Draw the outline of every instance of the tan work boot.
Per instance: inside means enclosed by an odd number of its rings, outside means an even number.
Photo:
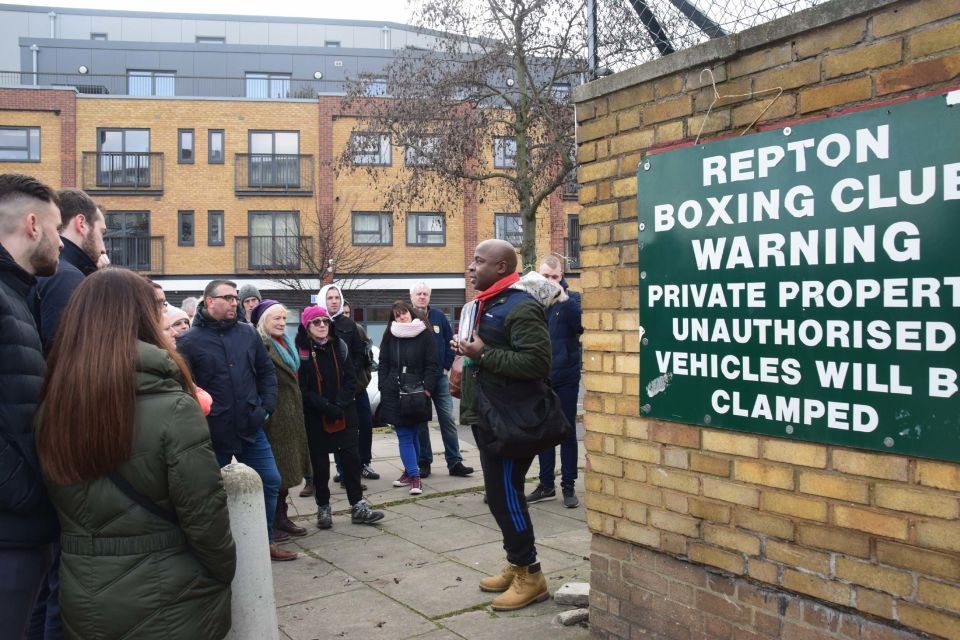
[[[490,576],[481,579],[479,585],[481,590],[485,592],[503,592],[507,590],[513,582],[514,574],[519,567],[511,564],[507,564],[498,575]]]
[[[494,599],[491,604],[491,608],[496,611],[508,611],[520,609],[532,603],[546,601],[549,597],[546,581],[538,563],[526,567],[522,566],[514,567],[514,577],[509,589]]]

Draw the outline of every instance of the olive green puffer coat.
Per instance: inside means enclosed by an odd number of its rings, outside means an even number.
[[[231,627],[231,582],[234,575],[236,556],[219,468],[212,449],[207,424],[195,400],[182,390],[179,371],[164,350],[139,342],[137,374],[137,419],[131,458],[117,470],[141,494],[166,511],[175,512],[179,526],[153,514],[129,498],[106,477],[69,486],[47,485],[62,526],[62,555],[60,573],[60,601],[66,637],[85,640],[220,640]]]

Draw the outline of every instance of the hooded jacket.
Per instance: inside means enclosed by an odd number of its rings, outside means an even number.
[[[569,290],[566,282],[561,279],[561,284],[566,291],[568,299],[554,304],[546,310],[552,347],[552,363],[550,381],[554,388],[567,385],[578,385],[581,377],[582,353],[580,337],[583,332],[582,320],[581,297],[579,293]]]
[[[25,547],[50,543],[56,539],[58,527],[56,516],[45,489],[36,452],[33,427],[33,415],[39,400],[45,367],[40,338],[27,302],[27,296],[36,279],[16,263],[6,249],[0,246],[0,405],[3,409],[0,413],[0,548]]]
[[[54,276],[37,278],[37,283],[32,297],[36,306],[35,314],[45,353],[49,353],[62,315],[73,292],[82,282],[84,278],[97,270],[97,265],[80,247],[68,239],[61,236],[64,247],[60,255],[57,272]]]
[[[439,370],[435,339],[429,325],[420,333],[413,338],[398,338],[392,335],[389,330],[384,334],[380,347],[378,374],[378,385],[381,393],[380,416],[383,422],[393,425],[410,425],[400,415],[399,375],[403,371],[423,381],[424,389],[431,391],[436,388]]]
[[[355,395],[365,391],[371,379],[370,366],[366,361],[367,336],[352,319],[343,315],[342,311],[345,300],[341,289],[336,285],[326,285],[318,292],[317,305],[326,310],[332,319],[338,336],[346,344],[354,373]],[[326,294],[330,289],[334,289],[340,294],[341,300],[340,308],[335,312],[330,312],[326,305]]]
[[[105,477],[65,486],[50,484],[49,489],[63,524],[60,588],[61,614],[67,639],[142,640],[177,638],[196,640],[220,640],[231,627],[231,582],[235,573],[236,555],[219,468],[211,446],[209,434],[196,400],[183,389],[180,372],[164,350],[140,341],[137,354],[136,428],[130,457],[117,471],[141,494],[162,509],[176,514],[177,524],[173,524],[138,505]]]
[[[276,407],[278,388],[276,371],[259,335],[250,325],[233,320],[213,320],[206,311],[204,303],[200,303],[191,329],[178,339],[177,347],[188,363],[196,383],[210,394],[214,401],[210,414],[207,418],[214,449],[219,454],[236,454],[242,451],[242,440],[252,441]]]

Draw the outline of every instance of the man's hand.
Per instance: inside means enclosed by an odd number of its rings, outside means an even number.
[[[477,334],[474,330],[471,341],[463,341],[459,342],[459,353],[475,361],[479,359],[481,353],[485,345],[481,338]]]

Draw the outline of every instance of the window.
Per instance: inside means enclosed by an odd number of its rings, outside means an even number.
[[[580,234],[579,215],[568,215],[568,231],[566,243],[566,252],[567,263],[570,268],[575,269],[580,268]]]
[[[445,245],[445,219],[443,213],[407,213],[407,245],[440,246]]]
[[[255,98],[290,98],[291,74],[259,73],[247,73],[245,77],[246,81],[246,97]]]
[[[390,138],[389,134],[371,133],[352,133],[350,143],[353,153],[353,163],[357,165],[388,165],[392,164]]]
[[[249,138],[248,183],[250,187],[300,187],[299,131],[250,131]]]
[[[522,222],[519,214],[497,213],[495,216],[495,238],[505,240],[516,246],[520,246],[522,242]]]
[[[194,211],[178,211],[178,246],[194,246],[195,230],[195,218]]]
[[[105,237],[105,244],[108,255],[112,264],[136,270],[149,270],[151,266],[151,247],[149,230],[150,212],[146,211],[111,211],[106,213],[106,221],[107,231]]]
[[[405,150],[405,164],[408,166],[431,166],[436,164],[436,157],[440,144],[440,136],[432,135],[413,136]]]
[[[192,164],[194,161],[194,129],[178,129],[178,163]]]
[[[208,164],[224,164],[224,159],[225,135],[223,129],[210,129],[208,132]]]
[[[299,250],[300,244],[299,213],[294,211],[288,212],[249,212],[249,237],[248,260],[250,269],[266,269],[290,267],[298,269],[300,262]]]
[[[338,48],[342,45],[340,41],[325,41],[324,44],[325,47]]]
[[[571,88],[569,83],[554,83],[551,88],[554,98],[560,102],[569,102]]]
[[[13,162],[40,162],[40,127],[0,127],[0,161]]]
[[[377,77],[367,80],[366,95],[374,97],[380,97],[388,95],[388,86],[386,77]]]
[[[516,138],[512,137],[495,137],[493,147],[495,168],[516,168],[516,157],[517,147]]]
[[[132,96],[164,96],[169,97],[175,95],[175,73],[163,71],[129,70],[128,75],[128,94]]]
[[[208,246],[224,246],[224,212],[221,210],[210,210],[208,213]]]
[[[222,36],[196,36],[196,43],[201,44],[226,44],[226,39]]]
[[[352,212],[352,244],[357,245],[392,245],[392,215],[388,212]]]
[[[98,146],[97,187],[150,187],[151,181],[150,129],[98,129]]]
[[[108,37],[107,33],[101,33],[95,32],[90,34],[90,39],[93,41],[107,41]]]

